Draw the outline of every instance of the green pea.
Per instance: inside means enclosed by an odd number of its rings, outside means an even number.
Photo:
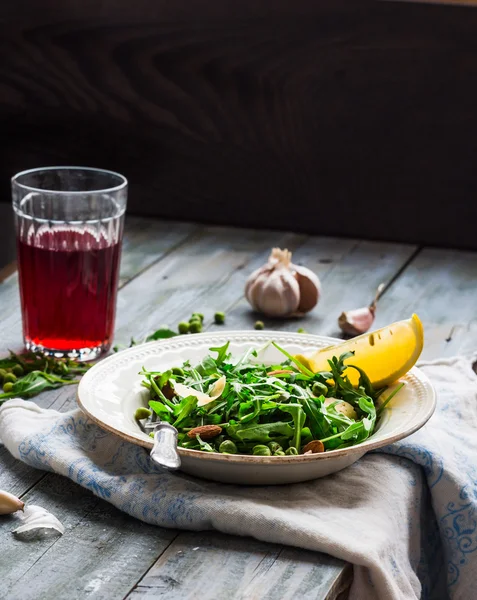
[[[24,370],[22,366],[18,364],[12,368],[12,372],[15,376],[20,377],[24,375]]]
[[[190,324],[189,328],[191,333],[200,333],[202,330],[202,323],[199,321],[192,321]]]
[[[202,324],[204,320],[204,316],[202,313],[198,313],[194,312],[195,313],[192,313],[190,321],[191,320],[200,320],[200,321]]]
[[[176,375],[177,376],[183,376],[185,375],[183,369],[179,367],[173,367],[172,370],[172,374]]]
[[[272,456],[285,456],[285,452],[282,450],[278,450],[272,454],[274,455]]]
[[[4,393],[8,393],[12,391],[14,384],[15,383],[9,382],[5,383],[4,382],[3,389]]]
[[[180,334],[187,334],[189,331],[190,327],[188,322],[180,322],[178,326],[178,330]]]
[[[135,412],[135,418],[136,420],[140,420],[149,418],[152,414],[151,410],[147,408],[143,407],[139,407]]]
[[[312,393],[316,396],[326,395],[328,393],[328,389],[326,385],[324,384],[319,382],[315,382],[313,385],[312,389]]]
[[[276,451],[282,450],[282,446],[276,442],[273,441],[269,443],[268,446],[272,452],[273,453],[278,452]]]
[[[298,452],[296,448],[291,446],[285,451],[285,455],[298,455]]]
[[[14,383],[17,381],[17,377],[12,373],[6,373],[6,374],[3,379],[4,383],[8,383],[9,382]]]
[[[216,312],[214,316],[214,318],[215,324],[219,324],[220,325],[225,323],[225,313],[223,312]]]
[[[225,440],[220,444],[219,449],[219,453],[236,454],[238,452],[236,444],[231,440]]]
[[[258,330],[262,330],[266,327],[265,326],[263,321],[256,321],[254,325],[254,329]]]
[[[59,365],[59,370],[65,375],[69,373],[69,368],[67,364],[63,362],[62,361]]]
[[[302,334],[306,333],[305,329],[303,328],[299,328],[297,331],[297,333],[302,333]]]
[[[257,445],[255,446],[254,446],[252,451],[253,455],[258,456],[271,456],[271,449],[264,445]]]
[[[7,373],[8,372],[4,369],[0,369],[0,383],[4,381],[3,380],[5,376]]]

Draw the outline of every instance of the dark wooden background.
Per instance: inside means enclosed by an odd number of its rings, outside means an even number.
[[[121,171],[130,179],[130,211],[139,214],[200,221],[473,248],[477,247],[477,8],[354,0],[44,0],[4,0],[0,5],[0,193],[9,202],[9,177],[19,169],[56,164],[75,164],[106,167]]]

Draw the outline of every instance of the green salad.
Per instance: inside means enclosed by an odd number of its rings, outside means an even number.
[[[367,375],[350,361],[354,353],[346,353],[329,361],[329,371],[314,373],[278,345],[271,342],[284,356],[284,361],[273,365],[264,365],[260,360],[258,350],[250,349],[241,356],[234,357],[228,352],[229,342],[222,347],[212,348],[200,364],[192,366],[188,360],[180,366],[162,372],[142,370],[142,384],[149,392],[149,409],[141,408],[136,411],[136,419],[149,418],[168,422],[178,430],[178,445],[183,448],[222,453],[268,456],[281,456],[314,453],[344,448],[361,443],[372,435],[383,408],[404,384],[398,387],[378,406],[378,399],[385,389],[374,389]],[[359,371],[359,384],[354,388],[344,373],[349,367]]]

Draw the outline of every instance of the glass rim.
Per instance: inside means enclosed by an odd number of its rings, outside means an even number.
[[[92,167],[72,166],[54,166],[50,167],[40,167],[24,170],[15,174],[11,179],[11,184],[26,191],[62,195],[79,195],[99,193],[108,193],[121,191],[128,186],[128,179],[123,175],[114,171]],[[105,174],[117,177],[122,181],[118,185],[105,188],[101,188],[88,190],[75,190],[71,191],[65,190],[55,190],[27,185],[19,182],[18,179],[23,176],[46,171],[67,171],[65,170],[80,171],[86,171]]]

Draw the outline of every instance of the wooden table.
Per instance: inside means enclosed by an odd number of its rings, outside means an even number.
[[[295,261],[315,269],[322,281],[324,292],[318,308],[305,319],[281,322],[264,320],[268,328],[296,331],[299,326],[315,334],[338,335],[336,320],[342,310],[363,306],[371,300],[377,285],[384,281],[388,287],[379,305],[376,327],[418,313],[424,322],[426,333],[425,359],[474,349],[477,341],[476,300],[477,257],[475,253],[325,237],[312,237],[290,233],[244,230],[129,218],[126,227],[117,316],[117,341],[127,343],[131,336],[141,337],[164,323],[174,326],[196,310],[206,315],[206,330],[218,327],[209,323],[216,309],[227,312],[225,329],[252,329],[255,319],[242,295],[247,275],[265,261],[272,245],[292,249]],[[350,565],[324,555],[211,532],[195,533],[168,530],[146,525],[124,514],[67,479],[29,467],[16,461],[0,446],[0,488],[47,507],[67,526],[65,535],[54,540],[27,544],[13,539],[11,519],[4,517],[0,533],[0,596],[8,600],[113,599],[142,597],[181,600],[188,599],[333,599],[346,597],[352,574]],[[0,351],[21,348],[21,326],[16,273],[0,282]],[[42,394],[34,400],[42,406],[64,411],[75,407],[75,391],[70,387]]]

